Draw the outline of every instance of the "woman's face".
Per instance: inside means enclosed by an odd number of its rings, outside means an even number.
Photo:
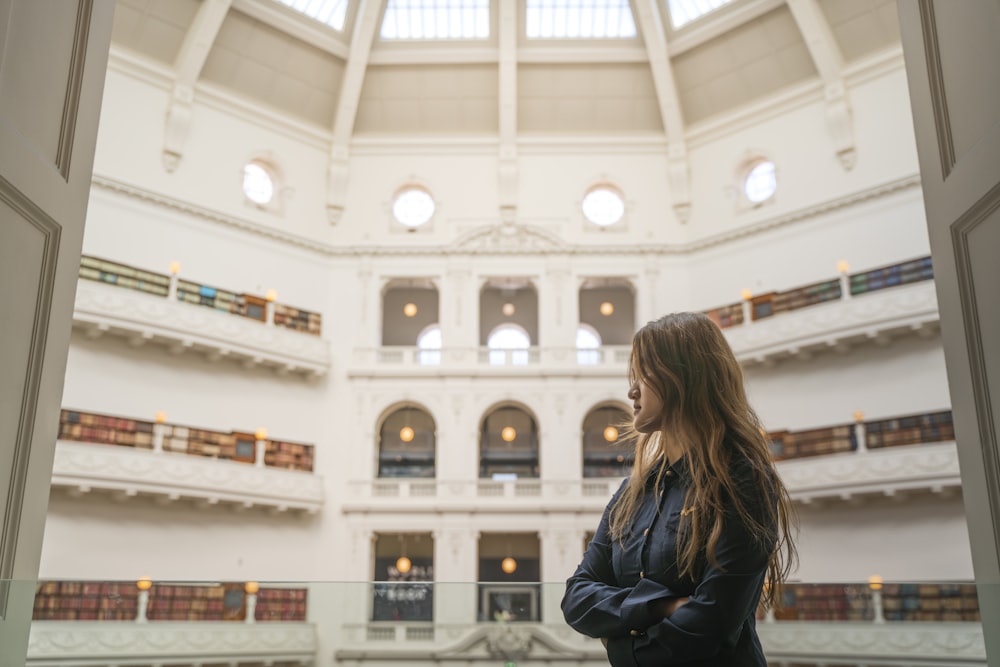
[[[664,426],[664,406],[663,401],[641,378],[637,378],[630,387],[627,395],[633,404],[633,411],[634,427],[638,432],[646,434],[656,432]]]

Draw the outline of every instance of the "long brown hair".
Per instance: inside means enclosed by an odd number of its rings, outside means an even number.
[[[776,473],[761,423],[746,399],[742,370],[718,325],[700,313],[676,313],[647,324],[634,335],[629,370],[630,384],[641,379],[646,391],[654,391],[663,403],[662,431],[637,435],[635,461],[627,484],[610,513],[611,535],[622,541],[646,491],[646,480],[658,466],[657,488],[665,469],[667,437],[681,446],[691,478],[684,505],[698,509],[682,518],[678,538],[678,573],[697,579],[697,565],[701,552],[713,566],[718,566],[715,550],[722,531],[725,507],[730,504],[752,538],[773,547],[767,570],[767,583],[762,597],[766,606],[775,606],[779,588],[794,566],[797,554],[791,536],[793,518],[789,494]],[[732,474],[735,461],[749,466],[750,489],[742,475],[739,483]]]

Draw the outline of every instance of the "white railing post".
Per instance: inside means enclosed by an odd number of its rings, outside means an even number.
[[[867,437],[866,427],[864,421],[864,413],[861,411],[856,411],[853,415],[855,421],[854,428],[855,438],[857,445],[856,453],[863,453],[868,450],[866,441]]]

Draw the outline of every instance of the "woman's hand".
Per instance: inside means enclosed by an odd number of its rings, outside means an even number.
[[[668,618],[680,607],[688,601],[689,597],[682,597],[678,598],[671,598],[658,601],[653,605],[652,610],[654,616],[656,616],[658,621]]]

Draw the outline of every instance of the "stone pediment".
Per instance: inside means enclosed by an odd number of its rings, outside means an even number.
[[[457,239],[454,246],[456,250],[473,253],[498,254],[514,253],[519,254],[539,254],[567,252],[568,248],[555,234],[537,226],[517,223],[501,223],[476,228],[465,233]]]

